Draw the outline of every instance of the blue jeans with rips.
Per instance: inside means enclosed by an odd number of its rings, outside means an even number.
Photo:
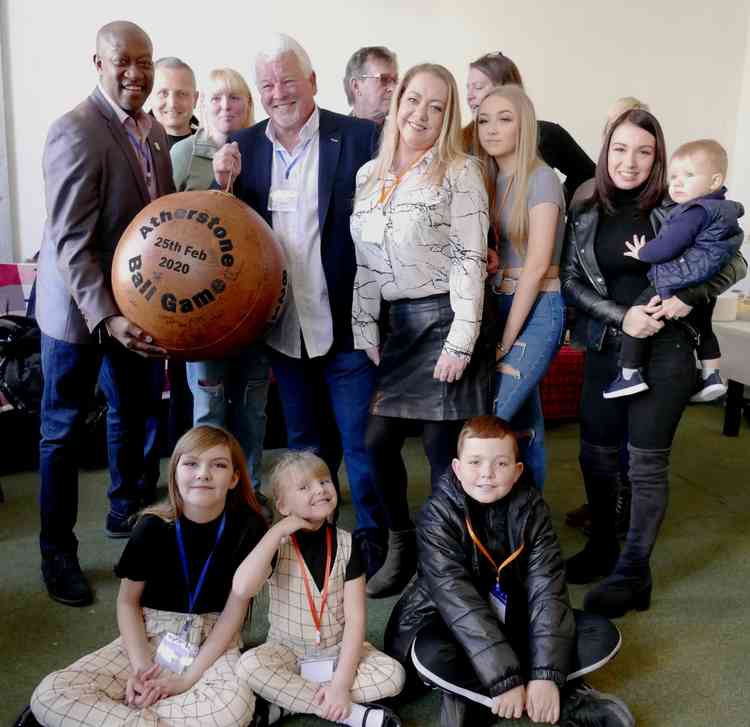
[[[192,362],[187,363],[187,379],[194,400],[193,415],[193,425],[208,424],[225,428],[237,438],[245,453],[254,487],[259,490],[261,483],[261,469],[266,426],[266,404],[269,385],[270,364],[267,347],[262,341],[247,346],[234,356],[227,359]]]
[[[543,490],[546,474],[546,454],[544,442],[544,421],[539,390],[539,384],[562,342],[565,324],[565,306],[560,292],[540,292],[514,344],[501,362],[512,371],[498,371],[496,375],[495,414],[508,421],[517,433],[522,458],[537,488]],[[504,325],[507,320],[515,294],[496,293],[496,297],[499,310],[500,325]]]
[[[107,441],[110,476],[108,495],[110,502],[110,516],[124,521],[142,507],[145,466],[144,451],[147,418],[158,410],[161,398],[160,373],[164,366],[163,359],[145,359],[110,339],[101,344],[73,344],[41,334],[42,367],[44,378],[41,411],[40,470],[40,501],[41,521],[40,544],[43,557],[49,558],[59,553],[77,553],[77,540],[74,534],[78,503],[78,451],[87,443],[80,441],[86,415],[101,367],[103,385],[109,406],[115,413],[108,412]]]

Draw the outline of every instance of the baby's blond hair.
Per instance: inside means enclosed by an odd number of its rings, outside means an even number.
[[[317,455],[313,452],[308,450],[290,450],[283,454],[271,470],[270,481],[277,511],[279,503],[283,501],[283,496],[286,488],[302,479],[313,479],[317,477],[324,477],[331,480],[330,471],[326,463]]]
[[[714,173],[719,173],[725,178],[728,170],[728,156],[726,151],[720,143],[712,139],[699,139],[682,144],[674,151],[671,158],[673,159],[683,159],[692,157],[698,154],[702,154],[709,164]]]

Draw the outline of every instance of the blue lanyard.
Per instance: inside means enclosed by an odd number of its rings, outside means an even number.
[[[125,131],[132,143],[135,147],[140,158],[142,159],[145,166],[145,170],[147,185],[150,185],[151,171],[151,160],[146,143],[131,132],[132,131],[125,126]]]
[[[286,165],[286,162],[284,153],[281,149],[277,149],[277,153],[280,159],[286,166],[285,175],[285,180],[288,180],[292,170],[303,157],[305,156],[309,146],[312,141],[313,137],[310,137],[305,143],[299,153],[292,160],[290,164]]]
[[[199,577],[198,581],[194,590],[190,590],[190,580],[180,521],[177,518],[176,525],[176,534],[179,552],[182,564],[183,571],[188,591],[189,600],[188,613],[192,613],[193,609],[201,590],[214,553],[224,531],[226,518],[226,513],[224,513],[219,526],[214,546],[205,563]]]

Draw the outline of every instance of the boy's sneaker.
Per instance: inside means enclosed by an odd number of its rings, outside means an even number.
[[[693,394],[690,399],[690,403],[706,403],[717,399],[727,393],[727,387],[724,383],[718,371],[715,371],[705,378],[699,373],[696,383],[696,387]]]
[[[616,696],[599,692],[580,680],[575,686],[571,685],[564,689],[561,696],[561,711],[559,723],[559,727],[634,727],[635,719],[625,703]]]
[[[603,393],[604,399],[609,399],[623,397],[633,395],[649,389],[648,385],[644,380],[640,372],[636,370],[631,375],[629,379],[625,379],[621,371],[616,378]]]

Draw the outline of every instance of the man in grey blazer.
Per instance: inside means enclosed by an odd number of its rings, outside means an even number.
[[[174,191],[170,158],[164,129],[141,110],[153,86],[152,43],[144,31],[133,23],[118,21],[104,26],[97,34],[94,62],[100,82],[89,98],[51,124],[43,157],[47,217],[39,259],[37,317],[42,333],[42,363],[44,378],[41,419],[40,470],[41,545],[43,578],[51,598],[70,605],[86,605],[93,600],[91,589],[79,566],[74,528],[77,515],[78,483],[77,451],[86,408],[99,374],[108,402],[108,452],[111,482],[108,494],[111,505],[105,528],[111,537],[128,535],[128,519],[143,505],[143,493],[138,491],[144,471],[145,418],[158,406],[161,390],[164,351],[118,311],[111,289],[111,263],[117,242],[132,218],[154,198]]]

